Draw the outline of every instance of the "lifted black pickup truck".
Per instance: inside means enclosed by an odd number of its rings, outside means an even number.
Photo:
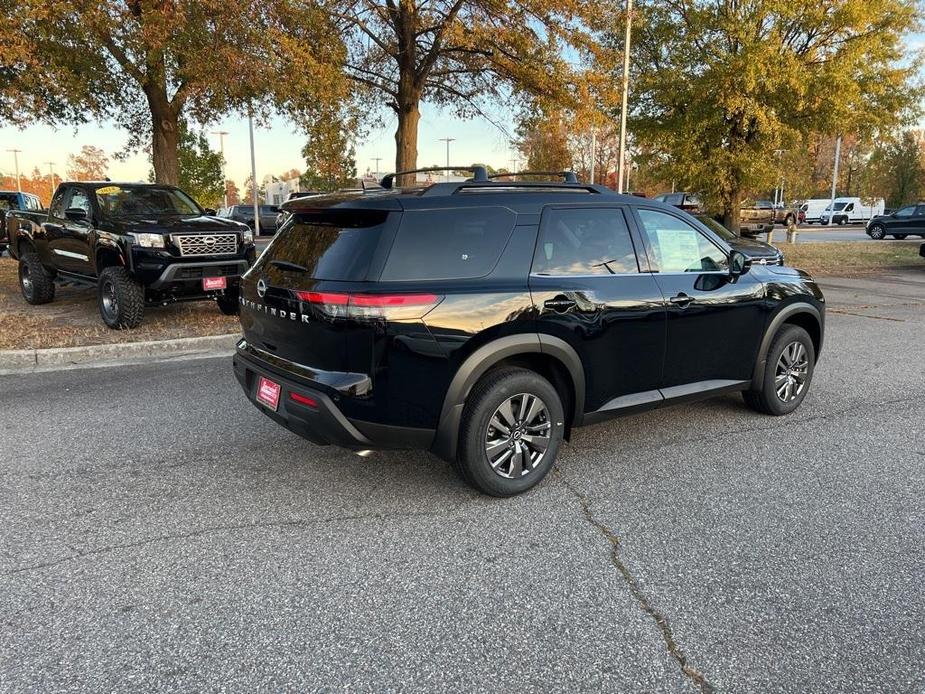
[[[57,188],[48,212],[10,211],[6,220],[11,255],[19,260],[19,280],[23,297],[31,304],[44,304],[54,299],[56,279],[96,286],[100,315],[109,328],[135,328],[141,323],[145,306],[180,301],[215,299],[222,313],[235,314],[238,310],[238,288],[241,275],[254,263],[256,256],[252,232],[245,225],[213,216],[215,212],[201,208],[191,197],[176,187],[153,184],[98,182],[64,182]]]

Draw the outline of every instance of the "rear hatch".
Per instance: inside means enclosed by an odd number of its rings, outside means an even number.
[[[401,215],[400,206],[393,200],[383,200],[380,207],[358,206],[342,207],[343,198],[324,198],[311,207],[301,206],[275,237],[246,276],[242,286],[241,321],[245,338],[249,344],[283,359],[314,369],[342,372],[371,373],[374,342],[379,324],[374,321],[361,320],[363,309],[354,305],[350,298],[364,293],[380,273]]]

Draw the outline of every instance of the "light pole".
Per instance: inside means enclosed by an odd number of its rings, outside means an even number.
[[[593,185],[595,182],[595,170],[596,148],[596,128],[592,128],[591,147],[590,178],[591,178],[590,183]]]
[[[254,233],[257,238],[260,234],[260,224],[258,204],[258,198],[256,176],[256,165],[254,140],[253,117],[252,109],[249,108],[248,115],[248,119],[250,147],[252,185],[252,201],[254,217]]]
[[[836,188],[838,176],[841,144],[842,137],[838,136],[836,140],[834,165],[833,170],[833,176],[831,190],[831,197],[829,209],[829,218],[827,226],[831,226],[834,221],[834,215],[835,211],[834,207],[834,203],[836,195]]]
[[[447,168],[446,175],[446,181],[449,182],[450,178],[450,143],[456,140],[455,138],[451,138],[440,138],[439,141],[446,142],[446,164]]]
[[[219,135],[220,145],[220,152],[222,159],[222,166],[223,188],[224,193],[223,200],[224,207],[228,207],[227,189],[226,166],[224,155],[224,145],[223,147],[224,136],[230,134],[226,131],[212,131],[212,134]]]
[[[375,176],[378,182],[380,176],[380,161],[383,159],[380,157],[376,157],[372,159],[375,163]]]
[[[54,162],[49,161],[45,162],[49,167],[49,183],[50,187],[49,208],[51,204],[51,200],[53,196],[55,187],[54,184],[54,179],[53,168]]]
[[[19,170],[18,163],[18,153],[22,153],[22,150],[16,149],[9,149],[6,151],[13,153],[14,157],[14,163],[15,171],[17,186],[17,192],[21,193],[21,187]]]
[[[622,87],[622,102],[619,147],[619,159],[617,192],[622,194],[624,186],[625,152],[627,112],[629,80],[629,63],[631,36],[632,0],[626,0],[626,25],[624,51],[623,82]]]

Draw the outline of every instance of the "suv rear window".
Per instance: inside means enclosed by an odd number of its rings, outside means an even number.
[[[479,278],[489,274],[496,264],[512,233],[516,219],[515,213],[504,207],[467,207],[435,210],[405,211],[381,277],[385,281]]]
[[[267,252],[268,259],[288,261],[306,267],[310,277],[321,280],[360,281],[366,280],[372,258],[379,241],[382,229],[388,218],[388,211],[351,209],[330,209],[319,212],[299,214],[291,226],[277,234]]]

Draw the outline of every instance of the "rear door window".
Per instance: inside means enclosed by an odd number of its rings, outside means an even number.
[[[434,210],[415,210],[405,211],[380,279],[387,281],[476,278],[488,275],[497,263],[512,233],[516,220],[515,212],[503,207],[468,207]]]
[[[557,276],[578,275],[602,275],[638,273],[638,266],[635,251],[622,210],[618,208],[552,208],[545,212],[533,264],[533,274]]]

